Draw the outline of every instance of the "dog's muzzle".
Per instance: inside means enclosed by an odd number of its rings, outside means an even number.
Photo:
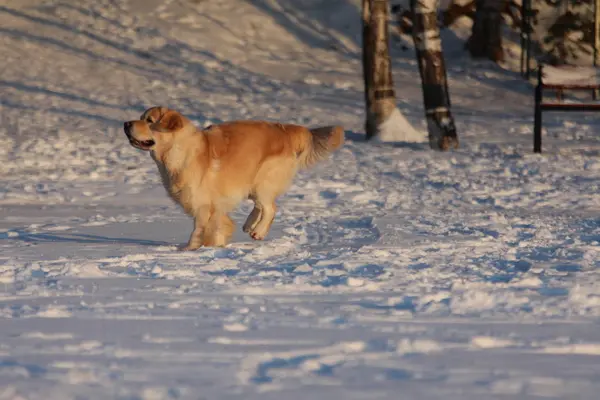
[[[154,146],[155,142],[153,139],[148,140],[140,141],[134,138],[132,134],[133,122],[129,121],[124,123],[124,131],[131,145],[135,147],[143,150],[147,150]]]

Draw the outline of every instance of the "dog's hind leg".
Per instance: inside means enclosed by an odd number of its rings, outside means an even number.
[[[243,226],[243,231],[247,233],[248,233],[255,229],[260,220],[262,216],[262,211],[260,207],[260,204],[255,201],[254,199],[255,203],[255,205],[253,209]]]
[[[275,216],[277,208],[275,204],[275,198],[270,196],[263,196],[258,197],[256,201],[256,207],[260,208],[260,216],[251,231],[250,234],[251,237],[256,240],[263,240],[267,235],[269,231]],[[253,215],[251,214],[249,218]]]
[[[255,203],[255,208],[248,218],[247,222],[248,226],[253,225],[250,230],[250,236],[256,240],[263,240],[267,235],[274,220],[277,208],[275,201],[289,186],[295,174],[297,167],[295,159],[277,157],[279,158],[273,158],[263,164],[261,170],[256,179],[259,184],[254,188],[252,198]]]

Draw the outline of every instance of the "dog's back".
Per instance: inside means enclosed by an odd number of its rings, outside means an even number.
[[[259,147],[263,154],[268,156],[285,153],[291,150],[298,156],[306,152],[305,156],[312,160],[303,161],[306,167],[310,166],[326,157],[333,151],[341,146],[344,141],[344,132],[341,126],[327,126],[310,129],[299,125],[291,124],[272,123],[264,121],[234,121],[209,127],[204,132],[210,135],[217,135],[224,139],[219,145],[228,145],[232,140],[238,143],[243,142],[254,147]]]
[[[239,173],[243,166],[250,174],[253,169],[270,158],[287,159],[291,162],[296,161],[297,165],[294,169],[301,168],[307,168],[326,158],[330,153],[341,146],[344,141],[344,130],[338,126],[331,126],[309,129],[300,125],[273,123],[262,121],[235,121],[212,126],[203,132],[208,138],[211,156],[215,159],[220,159],[221,168],[228,164]]]

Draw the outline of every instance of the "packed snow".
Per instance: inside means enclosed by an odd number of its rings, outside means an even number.
[[[596,399],[600,387],[600,139],[597,114],[544,114],[544,154],[532,154],[533,87],[515,72],[519,54],[509,45],[506,65],[470,60],[463,47],[468,25],[442,31],[451,98],[461,147],[448,153],[430,151],[426,143],[364,142],[364,101],[360,47],[360,2],[356,0],[7,0],[0,7],[0,141],[0,399],[449,399]],[[281,198],[273,230],[265,242],[254,242],[239,228],[252,207],[246,203],[233,216],[239,227],[230,246],[181,253],[175,249],[187,240],[193,222],[168,200],[151,157],[127,144],[121,125],[155,104],[180,110],[200,127],[233,119],[265,119],[313,126],[339,124],[346,128],[347,143],[326,162],[299,174],[289,192]],[[426,138],[420,81],[410,38],[392,34],[392,60],[399,111]]]

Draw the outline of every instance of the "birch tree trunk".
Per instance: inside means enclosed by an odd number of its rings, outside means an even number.
[[[388,23],[388,0],[362,0],[363,46],[363,73],[365,88],[366,118],[366,134],[368,139],[376,138],[383,141],[398,141],[419,142],[423,140],[423,135],[415,130],[400,112],[396,106],[396,101],[389,52]]]
[[[362,53],[363,73],[365,99],[366,115],[366,131],[367,139],[374,137],[374,133],[370,128],[370,111],[372,110],[373,96],[373,75],[371,70],[372,68],[373,50],[370,46],[371,26],[371,0],[362,0],[362,33],[363,49]]]
[[[506,0],[475,0],[476,8],[474,22],[472,29],[472,33],[467,43],[467,47],[472,56],[476,58],[487,58],[497,62],[504,60],[504,54],[502,46],[502,32],[503,22],[502,11],[506,6]]]
[[[437,150],[446,150],[458,147],[459,142],[450,106],[450,100],[447,83],[446,71],[437,19],[437,12],[439,5],[439,0],[411,0],[411,6],[413,13],[413,36],[422,84],[422,88],[430,147]]]

